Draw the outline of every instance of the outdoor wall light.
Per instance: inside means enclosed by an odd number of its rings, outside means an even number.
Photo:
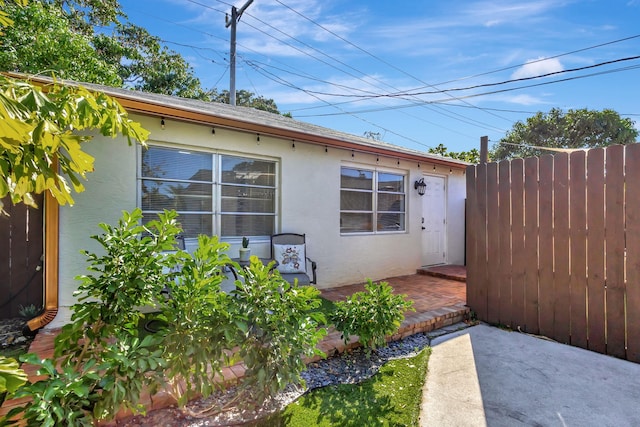
[[[164,130],[165,128],[165,121],[163,116],[161,119],[161,129]]]
[[[414,185],[414,189],[416,189],[417,190],[419,195],[422,196],[425,194],[427,184],[424,182],[424,178],[420,178],[422,179],[415,181]]]

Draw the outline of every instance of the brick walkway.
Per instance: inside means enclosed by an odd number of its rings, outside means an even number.
[[[390,340],[397,340],[421,332],[427,332],[462,321],[468,314],[469,310],[466,305],[466,271],[464,267],[456,266],[440,266],[418,270],[418,274],[388,278],[384,280],[392,286],[395,294],[406,294],[407,298],[414,301],[415,312],[408,312],[399,330]],[[41,330],[30,347],[30,352],[38,353],[43,358],[52,356],[54,339],[59,330]],[[352,340],[346,347],[338,332],[334,331],[328,334],[318,346],[323,352],[330,356],[360,345]],[[322,291],[322,296],[333,301],[342,299],[364,289],[364,284],[357,284]],[[153,396],[142,396],[141,403],[151,410],[169,406],[174,403],[168,395],[161,392]],[[224,368],[222,381],[228,384],[236,383],[244,374],[244,367],[240,365]],[[12,407],[21,403],[14,400],[5,402],[0,411],[0,415],[5,413]],[[32,366],[23,366],[31,380],[36,380],[35,371]],[[117,418],[125,418],[130,414],[122,413]]]

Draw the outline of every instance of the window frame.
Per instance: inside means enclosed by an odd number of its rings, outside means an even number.
[[[212,207],[211,211],[177,211],[179,215],[190,214],[211,215],[211,222],[212,234],[220,236],[221,240],[232,242],[238,241],[246,236],[258,241],[268,240],[271,235],[256,235],[250,234],[222,236],[222,215],[257,215],[273,217],[273,233],[277,233],[279,229],[280,213],[280,167],[281,159],[265,156],[234,152],[187,145],[175,145],[154,141],[147,143],[148,149],[157,148],[173,150],[177,152],[182,150],[209,155],[211,159],[212,181],[208,182],[168,178],[166,179],[142,176],[142,150],[147,149],[139,146],[136,151],[136,170],[137,206],[143,210],[143,214],[155,214],[163,212],[151,209],[144,210],[142,206],[143,191],[142,184],[144,180],[177,182],[181,183],[195,183],[211,185],[211,201]],[[273,191],[273,213],[257,212],[231,212],[222,210],[222,187],[231,183],[222,181],[222,161],[225,156],[243,159],[270,162],[274,164],[274,178],[273,187],[264,185],[233,184],[239,186],[245,186],[251,188],[265,188]]]
[[[404,234],[408,233],[407,221],[408,199],[408,183],[409,171],[402,169],[396,169],[385,167],[362,165],[350,163],[343,163],[340,167],[340,200],[344,191],[367,193],[371,193],[371,211],[365,210],[350,210],[342,209],[342,201],[340,201],[339,211],[340,221],[340,236],[366,235],[393,234]],[[348,188],[342,187],[342,173],[343,169],[367,171],[372,173],[372,186],[371,190]],[[372,220],[372,231],[343,231],[342,226],[342,213],[364,213],[371,214]],[[397,230],[378,230],[378,216],[382,213],[396,213],[404,215],[404,228]],[[395,194],[402,195],[404,202],[403,210],[399,211],[381,211],[379,208],[379,194]],[[380,174],[387,174],[396,175],[402,177],[403,183],[403,192],[389,191],[381,191],[378,187]]]

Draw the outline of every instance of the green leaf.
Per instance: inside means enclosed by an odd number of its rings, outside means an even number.
[[[0,356],[0,393],[8,392],[9,393],[13,393],[21,386],[26,383],[28,377],[22,369],[20,369],[18,362],[13,359]]]

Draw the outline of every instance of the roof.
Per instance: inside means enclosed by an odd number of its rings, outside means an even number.
[[[330,148],[339,148],[408,160],[443,165],[458,168],[465,168],[470,163],[454,159],[407,148],[346,133],[300,121],[284,116],[248,107],[232,106],[227,104],[189,99],[172,96],[93,84],[62,81],[63,84],[84,86],[88,89],[105,93],[117,99],[127,111],[148,115],[203,124],[287,139],[320,145]],[[49,83],[51,79],[39,77],[30,77],[34,82]]]

